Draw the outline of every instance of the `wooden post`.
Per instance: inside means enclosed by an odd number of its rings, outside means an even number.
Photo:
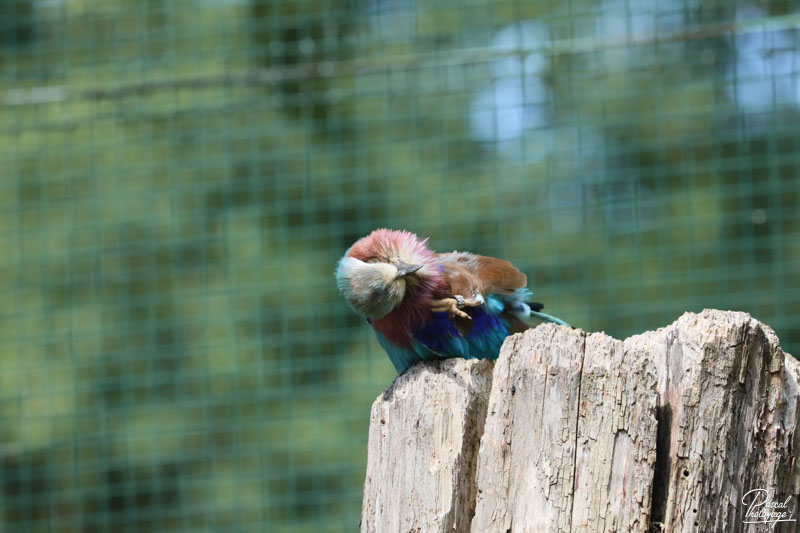
[[[397,379],[373,404],[370,417],[368,460],[361,521],[361,532],[439,532],[468,531],[475,504],[475,472],[479,443],[483,428],[491,381],[492,365],[490,361],[450,359],[434,363],[418,364]]]
[[[593,531],[644,532],[768,531],[777,517],[773,531],[796,531],[800,492],[798,383],[800,364],[781,350],[773,330],[744,313],[707,310],[700,314],[687,313],[668,327],[619,341],[600,333],[593,334],[550,324],[508,338],[494,369],[486,362],[450,360],[434,365],[418,365],[399,378],[373,406],[369,442],[369,456],[362,515],[362,531],[457,531],[462,532]]]

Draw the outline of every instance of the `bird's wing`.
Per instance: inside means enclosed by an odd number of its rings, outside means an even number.
[[[471,353],[468,338],[460,333],[450,320],[447,312],[432,312],[429,320],[415,329],[411,337],[411,342],[407,345],[398,345],[393,343],[380,331],[374,328],[377,339],[387,353],[397,371],[400,375],[417,362],[455,357],[468,358],[481,357]]]
[[[451,288],[452,295],[461,295],[468,299],[479,293],[484,298],[490,294],[513,295],[516,290],[525,288],[527,281],[526,276],[513,266],[510,262],[500,259],[463,252],[452,252],[437,255],[437,262],[442,266],[445,280]]]
[[[543,305],[527,302],[531,294],[526,287],[527,277],[508,262],[499,259],[462,252],[452,252],[436,256],[449,291],[443,297],[462,296],[467,299],[481,299],[481,305],[463,307],[470,319],[452,316],[447,312],[430,312],[430,319],[412,331],[412,342],[410,346],[401,348],[390,343],[377,331],[379,339],[400,374],[417,361],[456,357],[465,358],[496,358],[507,335],[526,330],[530,327],[521,319],[536,315]]]
[[[415,342],[415,349],[423,359],[428,352],[442,358],[456,357],[467,358],[488,358],[495,359],[499,354],[500,347],[509,333],[509,321],[504,317],[490,314],[483,306],[471,308],[467,311],[471,315],[471,320],[450,317],[448,312],[435,312],[431,314],[431,319],[412,333],[412,337]],[[458,327],[456,322],[466,320],[471,323],[469,328]]]
[[[528,327],[518,319],[527,318],[531,310],[538,311],[544,307],[540,304],[528,302],[531,294],[526,287],[527,277],[507,261],[491,257],[462,252],[452,252],[445,254],[438,254],[437,259],[442,268],[445,281],[450,290],[450,296],[460,295],[466,298],[478,299],[483,302],[483,306],[490,315],[503,315],[512,325],[513,332],[522,331]],[[469,320],[456,318],[455,322],[459,329],[470,328]]]
[[[530,327],[522,320],[532,315],[539,316],[544,305],[530,301],[531,293],[526,287],[528,278],[509,262],[501,259],[464,252],[451,252],[437,255],[437,262],[441,265],[445,280],[450,290],[450,296],[460,295],[466,298],[476,298],[478,295],[483,302],[482,309],[492,316],[500,317],[507,326],[508,334],[524,331]],[[475,325],[472,320],[456,317],[452,320],[462,334],[469,335]]]
[[[514,294],[516,290],[525,288],[527,284],[527,277],[517,269],[510,262],[503,260],[485,256],[476,256],[477,266],[477,275],[483,282],[486,292],[490,293],[505,294],[509,295]]]
[[[452,252],[437,255],[437,262],[441,267],[444,280],[449,290],[448,298],[456,295],[460,295],[466,298],[472,298],[479,294],[483,298],[484,289],[484,285],[479,276],[478,268],[477,256],[468,253],[460,252]]]

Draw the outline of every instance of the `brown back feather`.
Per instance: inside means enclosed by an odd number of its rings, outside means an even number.
[[[437,261],[443,268],[444,278],[451,292],[446,297],[461,295],[467,298],[473,297],[476,293],[480,293],[484,298],[490,293],[505,294],[513,294],[516,289],[524,288],[527,284],[527,277],[507,261],[486,256],[482,256],[465,252],[451,252],[437,255]],[[509,322],[509,335],[524,331],[530,327],[524,322],[508,311],[503,311],[502,316]],[[453,323],[462,335],[467,336],[472,327],[471,320],[453,316]],[[471,312],[467,307],[466,312]]]
[[[516,289],[523,288],[527,285],[527,277],[513,266],[510,262],[495,258],[484,256],[476,256],[478,267],[478,275],[487,291],[502,294],[512,294]]]
[[[516,289],[523,288],[527,285],[527,278],[509,262],[500,259],[463,252],[452,252],[437,255],[437,261],[443,266],[445,279],[451,289],[451,294],[458,294],[469,298],[479,291],[484,297],[487,293],[512,294]]]
[[[437,262],[444,268],[444,277],[446,282],[450,288],[450,294],[447,296],[461,295],[467,298],[471,298],[477,293],[483,294],[484,290],[484,284],[480,277],[476,256],[463,252],[451,252],[437,255]]]

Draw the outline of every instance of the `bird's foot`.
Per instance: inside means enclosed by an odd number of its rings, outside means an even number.
[[[465,307],[475,307],[481,305],[481,301],[474,299],[466,299],[460,295],[456,295],[452,298],[446,298],[432,301],[432,310],[435,312],[442,312],[447,311],[452,319],[453,316],[458,316],[462,318],[471,319],[470,315],[461,310]]]
[[[459,308],[458,301],[454,298],[447,298],[443,299],[432,301],[432,310],[435,312],[442,312],[446,311],[449,313],[450,317],[457,316],[468,319],[472,319],[470,316]]]

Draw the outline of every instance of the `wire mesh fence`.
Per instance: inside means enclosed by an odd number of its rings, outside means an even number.
[[[800,128],[800,1],[598,0],[539,2],[476,0],[215,0],[90,2],[83,0],[10,0],[0,3],[0,392],[0,531],[187,531],[350,531],[357,528],[370,402],[393,379],[394,371],[364,323],[345,306],[332,281],[335,263],[353,241],[376,227],[404,228],[429,237],[435,250],[463,249],[509,259],[528,275],[535,294],[550,311],[577,326],[621,337],[667,324],[684,311],[712,307],[744,310],[774,327],[788,352],[800,353]]]

